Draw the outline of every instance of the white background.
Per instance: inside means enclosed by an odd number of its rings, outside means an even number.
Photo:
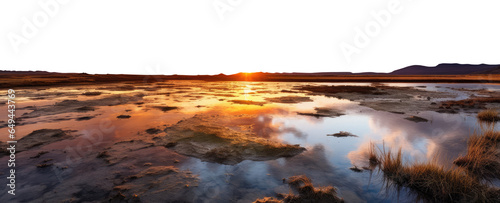
[[[137,74],[209,74],[247,72],[332,72],[337,71],[360,72],[387,72],[414,64],[433,66],[445,62],[478,64],[483,63],[500,64],[500,1],[496,0],[420,0],[308,0],[157,0],[153,1],[109,0],[70,0],[66,2],[53,0],[1,0],[0,5],[0,70],[41,70],[57,72],[116,73]],[[361,46],[354,45],[358,29],[367,34],[365,27],[370,25],[373,32]],[[341,49],[341,44],[348,44],[357,48],[356,53],[347,56]],[[382,24],[371,14],[389,12]],[[23,31],[32,22],[37,31],[25,36]],[[41,5],[48,3],[56,3],[46,11]],[[391,13],[390,8],[397,8],[398,12]]]

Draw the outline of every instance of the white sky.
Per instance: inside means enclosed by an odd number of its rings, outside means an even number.
[[[435,65],[446,62],[500,64],[499,52],[500,48],[500,1],[496,0],[412,0],[264,0],[81,0],[68,0],[59,2],[55,0],[0,0],[0,70],[40,70],[61,72],[114,73],[137,74],[209,74],[247,72],[331,72],[338,71],[361,72],[387,72],[410,65]],[[390,19],[378,23],[372,13],[389,13]],[[361,36],[356,29],[366,34],[367,25],[373,34],[354,44],[356,38]],[[45,2],[57,2],[58,8],[51,6],[48,13],[39,4]],[[340,47],[348,47],[355,51],[348,58]]]

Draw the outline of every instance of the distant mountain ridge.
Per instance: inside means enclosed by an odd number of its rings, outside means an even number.
[[[417,65],[410,66],[400,69],[394,71],[388,74],[395,75],[459,75],[480,74],[500,74],[500,65],[476,64],[478,65],[472,64],[466,64],[448,63],[444,63],[436,66],[432,67]]]
[[[415,65],[409,66],[393,71],[389,73],[369,72],[351,73],[353,72],[289,72],[275,73],[259,72],[253,74],[292,76],[309,76],[313,77],[330,76],[351,76],[362,75],[360,76],[369,75],[377,76],[392,75],[466,75],[493,74],[500,74],[500,65],[480,64],[469,64],[447,63],[443,63],[433,67],[429,66]],[[0,74],[5,75],[38,75],[59,74],[63,75],[66,73],[59,73],[43,71],[18,71],[0,70]],[[218,74],[220,75],[197,75],[200,76],[232,76],[230,75]],[[87,74],[85,73],[69,73],[72,74]],[[245,73],[238,73],[232,75],[239,75]],[[186,75],[173,75],[176,76],[188,76]],[[121,74],[113,74],[117,76]]]

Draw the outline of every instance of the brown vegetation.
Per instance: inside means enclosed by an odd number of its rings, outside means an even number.
[[[482,111],[478,113],[477,118],[482,121],[493,122],[499,121],[500,119],[500,117],[498,111],[494,109],[488,109],[483,111]]]
[[[465,155],[458,158],[454,161],[454,164],[469,171],[472,174],[479,178],[483,178],[489,180],[496,178],[500,178],[500,132],[496,132],[491,128],[485,130],[480,134],[476,133],[469,138],[467,145],[467,152]]]
[[[373,168],[381,163],[380,159],[379,158],[378,154],[376,150],[375,145],[374,143],[370,143],[369,150],[368,158],[370,167],[370,168],[374,169]]]
[[[401,150],[395,155],[390,152],[383,153],[382,158],[381,168],[387,181],[387,187],[406,187],[412,190],[416,194],[418,199],[435,202],[496,202],[500,197],[500,190],[489,186],[483,183],[462,170],[458,168],[447,169],[434,163],[418,163],[410,165],[403,164]]]
[[[278,199],[271,197],[264,197],[266,198],[256,200],[254,203],[290,203],[307,202],[330,203],[342,203],[345,201],[343,199],[337,196],[337,189],[332,186],[318,187],[314,187],[310,179],[303,175],[298,176],[293,176],[289,178],[288,184],[298,195],[293,193],[285,194],[278,194],[282,198]]]
[[[474,133],[468,140],[467,154],[455,160],[453,163],[460,167],[445,168],[434,162],[407,164],[403,163],[401,149],[394,155],[390,150],[386,153],[385,148],[379,156],[376,151],[375,152],[373,142],[370,151],[370,162],[374,162],[380,160],[379,168],[383,173],[387,183],[386,188],[395,187],[399,190],[402,186],[408,188],[417,195],[418,199],[434,202],[497,202],[500,198],[500,189],[492,186],[482,180],[492,181],[494,179],[500,179],[500,132],[494,130],[493,125],[486,129],[482,129],[481,133]]]

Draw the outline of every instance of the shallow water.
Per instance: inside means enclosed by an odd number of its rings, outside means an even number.
[[[293,86],[316,83],[234,82],[171,81],[165,83],[135,85],[135,89],[117,91],[112,88],[127,84],[113,84],[94,86],[75,86],[40,89],[16,89],[18,116],[31,112],[34,107],[38,108],[68,99],[81,101],[106,97],[115,94],[121,95],[141,93],[145,95],[140,103],[133,102],[115,106],[98,106],[95,111],[81,112],[69,112],[19,120],[16,132],[19,138],[39,129],[53,129],[76,130],[75,134],[83,135],[71,140],[56,142],[35,150],[18,153],[18,180],[23,200],[46,200],[54,197],[48,193],[61,191],[69,185],[85,182],[76,178],[88,175],[94,176],[89,182],[105,182],[103,188],[112,188],[111,182],[106,175],[121,167],[147,162],[157,165],[163,165],[175,156],[178,161],[175,166],[182,170],[188,170],[199,177],[199,186],[190,188],[189,196],[180,199],[192,202],[250,202],[266,196],[274,196],[278,193],[288,193],[289,189],[282,179],[295,175],[306,175],[311,178],[315,186],[333,185],[339,189],[339,195],[349,202],[415,202],[404,190],[399,193],[384,189],[381,174],[376,171],[354,172],[348,168],[367,166],[366,154],[371,141],[381,148],[402,149],[407,162],[433,160],[445,166],[451,166],[454,159],[465,152],[467,137],[480,127],[474,113],[444,114],[433,112],[421,112],[417,115],[430,121],[418,123],[404,119],[407,115],[378,111],[362,106],[357,102],[322,96],[311,96],[304,92],[295,93],[281,92],[281,90],[293,90]],[[108,167],[94,158],[96,153],[116,142],[141,138],[149,128],[164,128],[198,114],[236,116],[241,114],[255,115],[258,119],[235,125],[244,127],[248,125],[256,136],[289,144],[299,144],[308,150],[294,157],[263,161],[246,160],[234,165],[226,165],[203,161],[199,159],[178,154],[166,148],[156,147],[137,154],[129,154],[136,162],[124,162],[122,166]],[[393,86],[410,86],[431,91],[455,92],[456,96],[445,100],[463,99],[473,94],[459,89],[485,89],[500,91],[500,86],[492,84],[420,84],[398,83]],[[266,102],[265,98],[280,96],[309,96],[313,101],[294,104],[269,102],[261,106],[233,103],[228,100],[240,100]],[[35,160],[28,158],[43,150],[51,151],[43,158],[52,158],[55,166],[68,166],[66,170],[41,170],[34,167]],[[346,114],[335,118],[297,115],[297,112],[314,112],[315,106],[342,110]],[[346,131],[358,136],[339,138],[326,135]],[[174,106],[180,108],[163,112],[154,106]],[[103,93],[97,96],[85,96],[80,94],[88,91],[98,91]],[[75,189],[73,196],[82,200],[81,195],[93,196]],[[77,121],[76,117],[91,116],[90,120]],[[117,119],[118,115],[130,115],[130,119]],[[0,199],[9,200],[10,196],[1,194]],[[6,105],[1,105],[0,110],[6,112]],[[1,157],[0,162],[7,162],[7,157]],[[369,85],[361,82],[349,85]],[[6,168],[0,168],[2,172],[7,172]],[[0,140],[6,141],[5,135]]]

